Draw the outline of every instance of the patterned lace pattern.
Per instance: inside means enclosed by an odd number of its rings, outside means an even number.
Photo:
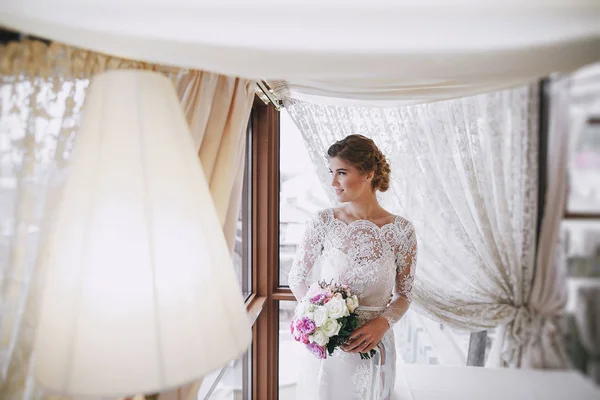
[[[335,217],[334,209],[327,209],[320,212],[309,222],[300,248],[289,275],[289,285],[296,297],[301,298],[305,295],[311,283],[320,279],[331,280],[349,285],[351,290],[358,296],[360,305],[370,307],[381,307],[382,311],[359,311],[360,320],[367,320],[382,314],[391,326],[401,317],[406,299],[410,301],[417,257],[417,245],[414,227],[408,220],[398,216],[390,223],[379,226],[368,220],[358,220],[348,224]],[[313,272],[313,267],[318,260],[320,266],[317,277]]]

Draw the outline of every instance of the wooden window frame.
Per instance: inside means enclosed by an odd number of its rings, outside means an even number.
[[[249,147],[246,152],[245,168],[243,180],[245,185],[242,195],[241,207],[245,210],[242,215],[245,222],[250,221],[250,229],[244,229],[242,240],[242,247],[243,260],[242,277],[243,285],[250,279],[250,286],[243,286],[246,290],[245,304],[252,330],[253,338],[251,349],[250,372],[244,364],[243,380],[247,379],[247,371],[251,374],[250,378],[251,386],[250,391],[243,393],[242,398],[245,400],[262,398],[257,390],[260,381],[256,373],[257,362],[260,358],[257,352],[260,348],[257,344],[257,321],[265,309],[267,294],[261,282],[265,271],[265,265],[259,262],[261,256],[260,249],[263,240],[259,235],[262,215],[257,212],[261,209],[258,204],[266,195],[259,192],[265,188],[258,185],[260,172],[258,168],[260,161],[264,156],[263,150],[257,143],[258,139],[268,133],[265,129],[267,127],[263,122],[257,123],[266,116],[264,107],[260,107],[261,103],[256,97],[248,124],[250,128],[247,132],[246,140]],[[207,394],[209,398],[227,368],[225,366]]]
[[[278,370],[277,343],[278,338],[277,319],[277,305],[273,297],[275,289],[274,283],[277,276],[278,261],[279,205],[279,113],[272,104],[265,105],[260,99],[255,98],[251,117],[253,146],[252,183],[253,191],[252,195],[253,277],[253,295],[251,301],[257,311],[253,314],[256,319],[253,326],[252,363],[252,399],[277,399]]]
[[[262,308],[253,327],[253,399],[278,399],[279,363],[279,302],[296,300],[288,286],[279,286],[279,238],[280,220],[279,197],[280,185],[279,162],[280,148],[279,143],[280,133],[279,112],[273,104],[265,104],[256,97],[252,111],[253,141],[253,238],[253,261],[255,277],[252,281],[257,283],[255,297],[262,302]]]

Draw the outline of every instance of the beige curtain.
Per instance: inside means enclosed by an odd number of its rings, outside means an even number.
[[[200,71],[193,71],[181,77],[177,84],[177,90],[195,141],[200,159],[203,166],[219,218],[223,226],[225,237],[229,247],[233,251],[236,226],[240,204],[244,170],[246,131],[254,96],[254,82]],[[159,400],[195,400],[202,381],[200,381],[177,390],[159,395]]]
[[[122,68],[146,69],[164,73],[174,81],[181,98],[189,122],[207,173],[218,213],[227,235],[228,243],[233,243],[231,220],[234,227],[239,206],[246,126],[252,103],[254,82],[194,71],[188,71],[108,56],[55,43],[50,45],[34,41],[23,41],[0,46],[0,317],[0,399],[41,399],[47,397],[36,386],[32,376],[34,357],[32,346],[37,315],[38,279],[43,272],[37,269],[37,260],[42,257],[44,238],[70,152],[89,80],[93,75],[109,69]],[[197,385],[191,385],[160,397],[177,399],[194,398]]]
[[[177,84],[177,89],[196,144],[199,149],[198,153],[208,181],[220,221],[224,227],[224,231],[229,247],[233,248],[236,224],[240,205],[245,156],[246,130],[253,101],[255,84],[251,81],[198,71],[193,71],[181,77]]]

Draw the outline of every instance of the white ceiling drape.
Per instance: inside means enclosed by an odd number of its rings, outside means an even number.
[[[280,88],[292,97],[325,101],[329,98],[350,99],[357,101],[397,103],[425,102],[485,92],[522,84],[553,72],[570,71],[600,59],[600,2],[596,0],[368,0],[307,0],[303,1],[245,0],[52,0],[4,0],[0,8],[0,25],[26,33],[117,56],[244,77],[286,81]]]

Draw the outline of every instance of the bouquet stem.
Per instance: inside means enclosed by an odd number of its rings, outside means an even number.
[[[375,349],[371,349],[371,350],[368,354],[366,353],[359,353],[362,360],[363,359],[369,359],[375,355],[376,354],[376,350]]]

